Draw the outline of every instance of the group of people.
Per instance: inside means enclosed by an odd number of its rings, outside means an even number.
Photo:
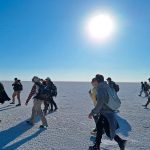
[[[54,100],[54,96],[55,98],[57,95],[57,88],[48,76],[45,80],[43,80],[36,76],[34,76],[32,80],[33,84],[31,91],[25,103],[25,105],[28,105],[28,103],[31,99],[32,98],[34,99],[32,111],[32,114],[30,120],[27,121],[28,124],[33,125],[34,125],[35,119],[35,117],[40,116],[42,123],[43,124],[39,127],[41,128],[48,127],[47,121],[45,116],[46,116],[48,112],[52,112],[57,110],[58,109],[57,105]],[[14,92],[13,93],[12,98],[12,102],[9,104],[15,104],[15,98],[16,96],[18,100],[18,104],[15,106],[21,106],[21,101],[20,96],[22,89],[23,91],[23,86],[20,80],[16,78],[14,79],[14,83],[12,84]],[[2,105],[5,101],[9,101],[11,100],[6,93],[6,92],[2,83],[0,83],[0,102]],[[44,104],[44,108],[42,111],[41,105]]]
[[[115,111],[116,107],[111,104],[109,104],[110,99],[110,95],[109,94],[111,90],[117,98],[117,92],[119,92],[119,84],[118,86],[115,82],[114,83],[110,77],[107,79],[107,83],[105,80],[104,82],[104,76],[99,74],[97,74],[92,80],[93,89],[89,91],[90,96],[92,99],[94,104],[94,108],[90,113],[88,117],[90,119],[94,118],[96,125],[96,127],[91,133],[96,135],[96,140],[94,144],[94,145],[89,147],[89,150],[100,150],[100,146],[103,134],[106,133],[107,136],[112,140],[114,139],[118,144],[120,148],[120,150],[125,150],[125,146],[127,141],[121,138],[120,136],[116,135],[116,131],[119,127],[119,125],[115,116],[116,110]],[[120,102],[118,100],[118,108],[120,105]],[[115,109],[113,109],[112,110],[113,106]]]
[[[145,94],[145,98],[147,98],[148,99],[145,105],[143,105],[146,109],[147,107],[150,103],[150,78],[148,78],[149,84],[146,82],[141,82],[141,90],[139,96],[142,96],[143,92]]]

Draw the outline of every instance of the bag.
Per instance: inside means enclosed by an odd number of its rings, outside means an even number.
[[[21,83],[18,87],[20,92],[21,91],[23,90],[23,85]]]
[[[116,111],[120,108],[121,104],[121,100],[119,98],[115,90],[109,87],[108,86],[107,90],[109,97],[108,103],[105,104],[112,110]]]
[[[114,83],[114,86],[113,86],[116,92],[119,92],[120,89],[118,84]]]
[[[51,94],[52,97],[56,97],[57,95],[57,88],[53,83],[52,87]]]

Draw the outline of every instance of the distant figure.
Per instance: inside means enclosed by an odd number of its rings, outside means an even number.
[[[0,82],[0,103],[2,104],[6,101],[10,101],[10,99],[5,91],[3,84]]]
[[[49,107],[49,105],[51,105],[50,112],[56,111],[58,108],[56,102],[54,101],[54,97],[58,96],[57,95],[57,88],[48,76],[45,80],[45,83],[43,84],[46,84],[46,89],[49,95],[49,99],[48,97],[47,101],[44,101],[44,106],[45,104],[44,111],[45,116],[46,115]],[[53,105],[55,107],[53,110]]]
[[[144,82],[144,89],[145,97],[148,97],[148,92],[150,88],[149,84],[146,82]]]
[[[147,103],[144,105],[143,105],[147,110],[147,107],[150,103],[150,94],[149,94]]]
[[[145,83],[141,82],[141,90],[139,96],[142,96],[142,94],[144,91],[144,84]]]
[[[119,85],[118,85],[113,81],[112,80],[109,76],[107,79],[108,85],[111,87],[109,88],[113,88],[116,92],[119,92]]]
[[[93,102],[94,106],[95,107],[97,103],[97,88],[98,86],[96,78],[93,78],[91,83],[93,87],[89,92],[89,94]],[[94,130],[93,128],[93,132],[92,130],[91,134],[96,135],[97,131],[96,126]],[[96,125],[96,122],[97,124],[98,118],[99,116],[95,116],[93,117]]]
[[[15,104],[15,98],[16,96],[18,100],[18,104],[15,106],[21,106],[20,94],[23,89],[23,84],[22,86],[21,81],[16,78],[14,79],[14,83],[12,84],[14,92],[13,91],[12,99],[12,103],[9,104]]]
[[[42,122],[42,125],[40,125],[40,128],[43,128],[48,127],[47,121],[42,111],[41,106],[44,102],[44,96],[43,96],[40,94],[44,91],[44,87],[43,84],[42,84],[40,79],[38,77],[34,76],[32,79],[32,81],[34,84],[28,97],[25,104],[28,105],[28,103],[31,99],[33,96],[34,101],[32,110],[32,114],[30,120],[27,121],[28,124],[33,125],[34,125],[35,121],[35,119],[38,115],[39,116]]]
[[[121,136],[116,135],[116,130],[117,130],[119,126],[115,115],[114,111],[111,110],[107,105],[108,101],[110,100],[109,97],[108,91],[111,90],[108,88],[110,88],[108,84],[104,81],[104,79],[103,75],[96,75],[97,85],[98,83],[97,94],[97,103],[95,107],[91,112],[89,115],[89,119],[92,119],[93,116],[98,115],[99,115],[99,117],[98,121],[96,125],[97,128],[96,141],[94,145],[89,147],[89,150],[100,150],[100,146],[102,138],[102,136],[104,133],[105,132],[108,137],[112,140],[114,139],[118,144],[120,148],[120,150],[125,150],[125,147],[126,141],[119,137]]]

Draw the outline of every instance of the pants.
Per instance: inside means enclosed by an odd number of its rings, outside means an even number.
[[[100,116],[93,116],[93,118],[95,122],[95,124],[97,124],[99,117]]]
[[[101,115],[96,125],[97,129],[96,142],[95,144],[99,147],[102,139],[102,135],[104,134],[104,130],[106,134],[110,139],[110,131],[109,124],[106,118],[102,115]],[[117,135],[115,135],[114,140],[118,143],[122,141],[122,139]]]
[[[21,104],[20,95],[21,92],[19,91],[14,91],[13,95],[12,96],[12,100],[15,104],[15,98],[17,95],[18,103]]]
[[[147,102],[145,106],[147,107],[150,103],[150,97],[149,97]]]
[[[42,100],[34,99],[34,105],[33,103],[32,113],[30,121],[33,125],[35,122],[35,117],[39,116],[42,122],[42,125],[47,126],[47,124],[48,126],[47,121],[44,115],[43,114],[41,107],[41,106],[43,102]]]
[[[145,95],[145,97],[148,97],[148,91],[144,91]]]
[[[142,88],[139,95],[141,96],[144,91]]]
[[[50,102],[51,106],[51,110],[53,110],[53,105],[55,108],[56,109],[57,109],[57,105],[54,100],[53,97]]]
[[[54,100],[53,99],[52,97],[49,101],[44,101],[44,107],[45,105],[44,110],[46,113],[49,107],[50,104],[51,106],[51,110],[53,110],[53,106],[54,106],[56,110],[57,108],[57,106]]]

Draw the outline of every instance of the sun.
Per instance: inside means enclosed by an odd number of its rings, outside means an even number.
[[[115,28],[116,28],[114,19],[111,15],[107,14],[99,14],[94,16],[90,18],[89,18],[86,24],[86,33],[87,33],[89,38],[95,41],[104,41],[111,37],[114,33],[115,32]]]

